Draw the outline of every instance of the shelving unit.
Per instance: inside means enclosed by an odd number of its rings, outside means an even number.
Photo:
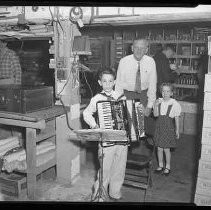
[[[56,120],[65,113],[63,106],[59,105],[55,105],[55,106],[51,108],[29,113],[25,114],[15,113],[0,112],[0,124],[7,125],[22,127],[25,129],[25,141],[26,157],[27,169],[22,171],[14,170],[20,172],[26,174],[27,188],[27,197],[33,200],[36,198],[35,192],[36,190],[36,177],[43,172],[48,169],[54,166],[58,166],[57,161],[58,163],[58,154],[53,158],[41,165],[37,166],[36,161],[37,160],[36,155],[36,146],[38,142],[43,141],[53,141],[57,146],[61,144],[61,140],[63,137],[56,132]],[[66,107],[66,110],[69,111],[69,108]]]
[[[175,98],[179,100],[186,100],[192,102],[196,102],[198,93],[199,86],[198,77],[200,61],[201,55],[205,53],[207,48],[207,34],[197,33],[193,27],[164,27],[155,27],[137,28],[135,32],[131,29],[125,29],[120,31],[114,32],[115,48],[115,57],[116,67],[118,64],[120,59],[125,56],[132,53],[131,48],[132,43],[135,38],[145,38],[149,40],[149,48],[148,55],[152,56],[155,54],[159,47],[164,46],[170,43],[175,49],[175,54],[170,60],[170,64],[176,64],[180,72],[180,76],[176,80],[174,85],[175,87]]]

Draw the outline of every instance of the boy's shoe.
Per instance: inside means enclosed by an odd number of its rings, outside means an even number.
[[[92,202],[109,202],[109,200],[103,196],[101,197],[96,196],[92,198],[91,201]]]
[[[123,197],[118,198],[114,198],[110,196],[109,197],[111,202],[117,202],[121,200],[122,198]]]
[[[170,169],[166,168],[165,168],[163,172],[164,175],[167,176],[170,174]]]
[[[160,174],[163,172],[163,167],[159,167],[153,171],[155,172],[153,173]]]

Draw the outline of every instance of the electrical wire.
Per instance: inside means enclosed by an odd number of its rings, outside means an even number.
[[[53,14],[50,8],[50,7],[49,5],[49,10],[52,18],[52,22],[60,23],[59,24],[62,30],[63,34],[65,33],[60,21],[58,17],[58,20],[54,20]],[[59,32],[57,25],[56,24],[57,30]]]
[[[59,99],[62,105],[65,112],[66,117],[67,125],[70,130],[74,132],[74,130],[70,125],[67,111],[63,102],[60,96]]]
[[[60,95],[66,86],[69,81],[72,70],[75,65],[75,58],[74,56],[73,66],[72,64],[71,69],[67,79],[66,82],[62,88],[62,90],[56,95]]]
[[[89,83],[88,82],[84,71],[82,71],[82,73],[86,82],[87,85],[90,91],[91,95],[92,98],[93,96],[93,92]]]
[[[53,22],[54,20],[53,14],[50,7],[49,5],[49,9],[52,19]]]
[[[20,51],[22,51],[24,43],[22,40],[21,43]]]

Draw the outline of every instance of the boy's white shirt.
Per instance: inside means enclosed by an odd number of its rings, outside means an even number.
[[[173,118],[176,117],[180,116],[181,112],[181,106],[175,99],[171,98],[170,100],[166,101],[165,102],[163,98],[159,98],[158,101],[159,99],[159,103],[161,103],[161,106],[160,115],[166,115],[168,108],[169,105],[172,105],[172,108],[169,114],[169,117]]]

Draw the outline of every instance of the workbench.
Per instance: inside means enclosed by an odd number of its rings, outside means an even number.
[[[25,134],[26,159],[27,167],[26,171],[20,171],[26,173],[27,187],[27,195],[29,199],[34,200],[35,198],[36,179],[37,175],[50,168],[56,165],[57,162],[56,157],[52,159],[46,163],[38,167],[36,165],[36,144],[41,141],[46,140],[51,140],[56,141],[59,137],[56,138],[57,133],[56,130],[56,118],[60,116],[65,114],[65,110],[68,112],[70,108],[66,107],[64,108],[60,105],[56,105],[51,108],[46,109],[30,113],[25,114],[17,113],[10,112],[0,111],[0,124],[7,125],[16,126],[24,128]]]

